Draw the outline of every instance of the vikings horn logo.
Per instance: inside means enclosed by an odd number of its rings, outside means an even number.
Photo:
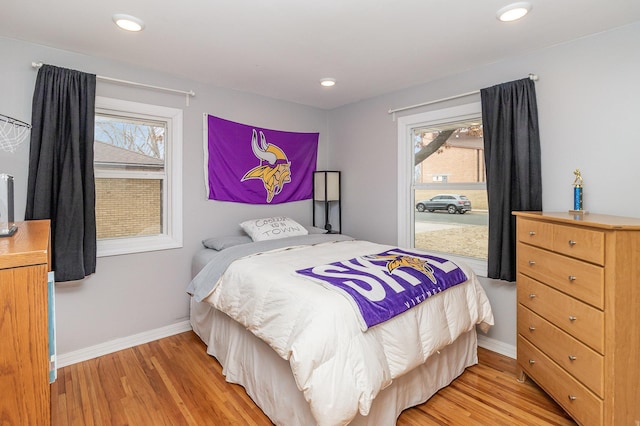
[[[387,259],[387,269],[390,274],[395,270],[402,267],[411,268],[425,274],[435,285],[437,281],[434,275],[434,270],[428,263],[428,261],[415,257],[403,255],[370,255],[364,257],[371,259]]]
[[[274,196],[279,194],[285,184],[291,182],[290,163],[285,153],[277,146],[266,142],[266,139],[262,131],[260,131],[260,142],[258,142],[257,132],[253,128],[252,143],[252,149],[254,154],[260,161],[260,165],[255,167],[247,172],[241,180],[241,182],[250,179],[258,179],[262,180],[264,187],[267,192],[267,203],[271,202]]]

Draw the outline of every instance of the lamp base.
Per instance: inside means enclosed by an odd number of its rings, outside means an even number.
[[[588,214],[588,211],[582,210],[569,210],[569,213],[572,214],[580,214],[578,215]]]

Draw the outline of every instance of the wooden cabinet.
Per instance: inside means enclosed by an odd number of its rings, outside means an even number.
[[[47,275],[50,268],[49,231],[49,221],[37,221],[19,222],[17,231],[13,236],[0,239],[0,423],[11,425],[50,425],[50,395],[49,372],[48,331],[48,298]]]
[[[640,280],[640,219],[595,214],[577,215],[567,213],[515,212],[517,222],[517,361],[523,377],[528,376],[548,393],[581,425],[625,425],[640,426]]]

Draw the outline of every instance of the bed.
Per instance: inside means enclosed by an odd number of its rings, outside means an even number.
[[[191,323],[194,331],[207,346],[207,352],[221,363],[226,380],[243,386],[251,398],[276,425],[394,425],[402,410],[424,402],[440,389],[450,383],[468,367],[477,363],[477,327],[485,331],[494,323],[488,300],[474,273],[465,265],[455,264],[464,274],[464,280],[446,289],[436,291],[414,304],[409,303],[391,318],[370,324],[351,297],[342,289],[333,290],[320,277],[305,275],[308,271],[325,271],[328,276],[342,267],[378,263],[401,249],[336,234],[305,233],[259,241],[246,236],[221,237],[204,241],[206,248],[197,253],[192,264],[193,279],[186,290],[191,296]],[[341,278],[370,298],[376,283],[366,286],[352,269],[348,280]],[[404,279],[414,279],[405,272]]]

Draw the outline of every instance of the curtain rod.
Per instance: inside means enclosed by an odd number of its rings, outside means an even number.
[[[158,90],[182,94],[186,95],[186,105],[189,106],[189,102],[190,96],[195,96],[195,92],[192,90],[186,91],[158,86],[124,80],[108,77],[97,75],[96,74],[96,78],[103,81],[114,82],[112,83],[122,84],[153,89]],[[43,66],[43,62],[32,62],[32,67],[38,69]]]
[[[473,91],[448,97],[426,102],[414,105],[393,109],[389,109],[388,114],[394,114],[394,121],[395,119],[395,113],[401,111],[412,109],[433,104],[455,99],[464,97],[480,93],[480,90]],[[538,81],[538,75],[530,73],[527,77],[533,81]]]

